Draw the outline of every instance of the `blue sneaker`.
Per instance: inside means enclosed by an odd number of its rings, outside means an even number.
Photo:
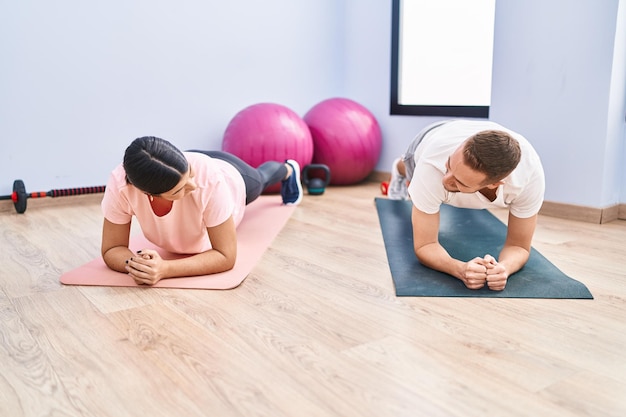
[[[281,193],[283,204],[296,205],[300,203],[302,199],[303,193],[302,186],[300,180],[300,167],[297,161],[293,160],[287,160],[286,163],[290,165],[293,170],[292,175],[288,178],[282,181],[281,188]]]

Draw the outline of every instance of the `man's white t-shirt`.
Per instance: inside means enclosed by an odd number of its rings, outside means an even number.
[[[456,120],[444,124],[426,134],[414,153],[415,169],[408,188],[408,192],[415,207],[427,214],[433,214],[438,212],[441,204],[447,204],[458,207],[479,209],[501,207],[507,207],[513,215],[520,218],[527,218],[537,214],[543,202],[545,187],[545,178],[540,158],[530,143],[521,135],[493,122],[483,121]],[[492,202],[479,192],[471,193],[449,192],[444,187],[442,181],[446,171],[446,163],[451,154],[467,139],[474,134],[486,130],[499,130],[506,131],[519,142],[521,149],[521,160],[513,172],[503,180],[504,184],[500,185],[496,192],[497,198]]]

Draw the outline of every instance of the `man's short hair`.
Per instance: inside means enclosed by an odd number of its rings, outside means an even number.
[[[467,140],[464,145],[463,152],[465,163],[469,165],[472,169],[486,174],[487,178],[485,184],[488,184],[500,181],[510,174],[517,166],[521,158],[521,149],[518,141],[506,132],[498,130],[487,130],[476,133]]]

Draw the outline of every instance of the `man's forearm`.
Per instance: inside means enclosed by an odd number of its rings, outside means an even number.
[[[505,246],[500,253],[498,263],[504,265],[509,276],[517,272],[525,265],[528,260],[529,256],[529,252],[524,248],[517,246]]]
[[[415,249],[415,253],[420,263],[432,269],[449,274],[462,280],[465,262],[452,258],[445,249],[438,243],[431,243]]]

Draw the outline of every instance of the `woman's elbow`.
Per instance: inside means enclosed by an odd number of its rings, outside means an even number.
[[[225,255],[220,263],[219,271],[217,272],[225,272],[231,270],[235,267],[236,263],[236,254],[232,254],[228,255]]]
[[[224,272],[227,271],[232,270],[234,267],[236,263],[236,260],[233,256],[233,258],[227,261],[224,266]]]

